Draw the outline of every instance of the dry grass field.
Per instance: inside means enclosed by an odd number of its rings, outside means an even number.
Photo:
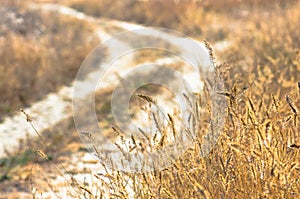
[[[104,175],[96,175],[98,188],[96,193],[88,184],[70,183],[69,186],[78,191],[75,198],[99,198],[108,193],[110,198],[132,198],[127,186],[128,181],[132,182],[133,198],[210,198],[214,199],[249,198],[272,198],[293,199],[300,198],[300,16],[300,1],[269,0],[265,1],[253,0],[240,1],[236,0],[224,1],[213,0],[203,1],[155,1],[63,0],[63,4],[97,17],[103,17],[139,23],[149,26],[160,26],[174,29],[185,33],[195,38],[207,39],[211,43],[225,39],[233,42],[232,47],[221,53],[215,52],[216,58],[222,62],[217,66],[217,72],[224,80],[226,89],[218,94],[226,97],[227,102],[225,123],[220,136],[210,153],[204,157],[200,155],[203,132],[207,131],[207,122],[210,118],[210,107],[204,107],[207,118],[199,120],[198,101],[193,104],[191,130],[196,135],[195,144],[188,149],[181,158],[173,161],[171,167],[146,173],[132,173],[110,170]],[[6,113],[18,106],[32,102],[61,85],[70,82],[75,75],[80,62],[87,54],[92,47],[93,42],[86,42],[85,38],[92,29],[91,25],[72,19],[32,12],[28,13],[21,9],[24,5],[14,4],[12,9],[24,16],[24,28],[11,25],[9,31],[2,29],[3,22],[0,23],[0,112]],[[19,190],[29,193],[34,199],[42,196],[33,191],[36,186],[39,190],[56,190],[47,183],[51,180],[46,175],[52,172],[57,176],[57,167],[69,165],[71,153],[81,153],[87,150],[81,142],[75,130],[72,118],[42,133],[44,138],[31,139],[20,142],[20,149],[6,158],[0,159],[0,194]],[[109,97],[112,91],[108,89],[96,94],[102,101],[96,108],[99,115],[104,115],[110,110]],[[62,70],[57,77],[52,71]],[[142,103],[154,103],[149,99]],[[30,29],[26,26],[27,16]],[[26,72],[21,70],[26,64]],[[1,4],[0,13],[4,12]],[[164,141],[158,142],[163,147]]]
[[[81,63],[86,56],[98,42],[97,38],[91,34],[94,28],[91,24],[68,17],[62,16],[52,13],[43,13],[28,9],[28,3],[19,1],[1,1],[0,15],[3,16],[0,20],[0,69],[1,73],[0,88],[1,97],[0,102],[0,121],[5,115],[13,113],[20,108],[25,107],[40,99],[46,94],[57,90],[62,85],[70,83],[74,78]]]

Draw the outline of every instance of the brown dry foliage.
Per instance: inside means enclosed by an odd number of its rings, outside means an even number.
[[[92,36],[93,27],[89,24],[70,17],[60,16],[54,13],[41,13],[37,11],[33,11],[26,8],[26,5],[10,2],[2,6],[0,10],[2,17],[0,20],[0,91],[1,95],[0,106],[0,114],[4,114],[11,113],[21,107],[27,106],[31,103],[42,98],[47,93],[57,90],[61,85],[70,83],[74,79],[80,64],[96,43],[97,39]]]

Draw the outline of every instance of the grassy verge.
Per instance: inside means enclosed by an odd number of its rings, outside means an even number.
[[[7,114],[11,113],[20,108],[28,105],[37,100],[41,99],[45,94],[58,89],[61,85],[65,85],[71,82],[74,78],[80,65],[83,60],[96,44],[97,38],[93,36],[93,26],[87,23],[70,17],[57,15],[56,13],[44,13],[30,10],[25,3],[21,4],[9,2],[1,6],[0,12],[2,17],[0,23],[0,93],[3,93],[0,100],[0,117]]]
[[[207,38],[208,39],[213,38],[216,40],[222,40],[228,33],[229,29],[224,27],[221,29],[218,25],[218,23],[226,23],[226,17],[218,15],[214,10],[207,10],[203,3],[192,1],[175,1],[171,0],[161,1],[144,1],[126,0],[121,2],[105,0],[98,1],[94,0],[85,1],[79,0],[65,0],[64,4],[85,13],[98,17],[102,17],[132,22],[145,25],[145,26],[160,27],[173,29],[195,37]],[[125,11],[130,10],[129,13]]]
[[[232,30],[232,26],[234,26],[239,19],[243,18],[245,14],[249,13],[250,14],[254,11],[260,12],[271,11],[276,8],[285,8],[290,6],[297,2],[297,0],[287,1],[282,0],[278,1],[272,0],[265,1],[253,0],[242,1],[236,0],[222,1],[216,0],[200,1],[184,0],[176,1],[172,0],[146,1],[126,0],[121,2],[105,0],[98,1],[94,0],[82,1],[84,0],[64,0],[64,4],[85,13],[98,17],[102,17],[132,22],[148,26],[168,28],[182,32],[190,36],[215,41],[222,40],[228,37]],[[235,20],[228,20],[228,17],[235,17]]]

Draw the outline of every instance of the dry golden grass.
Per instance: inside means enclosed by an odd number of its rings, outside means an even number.
[[[198,135],[194,145],[178,160],[174,160],[171,166],[161,171],[156,171],[140,174],[125,173],[118,171],[108,171],[106,175],[95,175],[99,180],[99,190],[103,193],[110,193],[110,198],[129,198],[129,193],[126,187],[129,178],[133,183],[133,189],[135,193],[135,198],[286,198],[300,198],[300,116],[300,87],[299,78],[300,70],[299,35],[298,31],[300,15],[298,11],[300,7],[300,3],[282,8],[271,8],[265,12],[254,12],[240,20],[237,24],[243,24],[227,35],[236,44],[221,56],[227,63],[220,65],[217,69],[224,78],[227,90],[220,92],[220,95],[225,95],[228,102],[226,121],[220,137],[213,149],[205,158],[200,156],[203,131],[207,132],[207,122],[210,113],[208,108],[204,110],[207,116],[192,123],[191,130]],[[93,193],[88,186],[76,185],[81,192],[86,193],[86,198],[100,198],[99,194]],[[102,114],[108,113],[110,109],[110,103],[97,104],[96,109]],[[111,89],[99,94],[102,99],[109,101]],[[200,114],[196,108],[192,111],[195,119]],[[147,102],[153,102],[152,98],[143,97]],[[171,122],[168,128],[172,128],[174,124]],[[194,107],[198,106],[196,102],[192,102]],[[248,1],[257,5],[257,1]],[[228,20],[236,21],[229,16]],[[237,1],[232,1],[235,6]],[[136,138],[128,138],[133,139],[137,142]]]
[[[97,38],[93,36],[93,26],[89,24],[71,17],[59,16],[54,13],[42,13],[28,9],[26,3],[9,2],[1,5],[1,12],[3,16],[1,20],[0,29],[0,93],[5,93],[0,100],[0,114],[4,114],[11,113],[21,107],[27,106],[31,103],[42,98],[46,94],[57,89],[61,85],[70,83],[74,78],[81,63],[86,56],[97,42]]]
[[[174,161],[172,165],[162,171],[157,171],[140,174],[125,173],[117,171],[110,171],[104,176],[98,176],[102,193],[112,192],[111,197],[116,198],[127,198],[129,193],[124,187],[128,179],[132,179],[135,198],[296,198],[300,197],[299,180],[300,165],[299,108],[300,101],[299,90],[296,83],[287,86],[290,90],[289,95],[280,100],[271,93],[262,96],[259,90],[242,88],[235,83],[226,94],[229,103],[227,119],[221,136],[211,152],[204,158],[200,156],[200,146],[203,141],[201,136],[202,132],[207,130],[203,122],[197,122],[198,129],[195,133],[199,135],[194,146],[187,150],[183,157]],[[145,96],[141,96],[150,103],[154,101]],[[264,75],[260,74],[258,78]],[[270,97],[271,101],[267,102]]]
[[[209,154],[205,158],[200,155],[203,132],[207,132],[207,117],[195,122],[190,128],[198,136],[194,146],[191,146],[179,160],[174,160],[171,166],[164,169],[138,174],[110,170],[104,175],[96,175],[99,181],[99,189],[102,194],[110,193],[110,198],[129,198],[130,192],[126,187],[129,179],[133,183],[132,187],[136,198],[296,198],[300,196],[299,180],[300,164],[299,109],[300,99],[298,86],[296,81],[294,84],[288,84],[289,94],[281,98],[274,96],[271,92],[264,95],[258,89],[246,88],[236,83],[232,83],[230,89],[224,93],[228,101],[226,122],[220,138]],[[143,151],[147,145],[151,147],[164,146],[163,136],[158,139],[151,137],[143,140],[123,134],[118,129],[112,128],[131,151]],[[157,100],[145,95],[139,97],[151,104],[156,104]],[[102,103],[99,110],[102,114],[109,109],[108,104]],[[95,193],[91,192],[89,187],[85,187],[85,192],[89,193],[89,198],[97,198]],[[172,131],[164,130],[165,136],[172,136]],[[194,108],[193,117],[197,118],[198,113]],[[105,96],[111,96],[103,93],[100,99],[105,100]],[[265,75],[260,72],[256,77],[261,78]],[[132,141],[132,145],[128,145],[126,139]],[[166,127],[172,129],[173,123]],[[157,121],[157,126],[163,127]],[[210,110],[205,110],[208,115]],[[152,144],[152,139],[157,141]],[[124,150],[120,144],[120,150]],[[201,113],[201,118],[205,114]]]
[[[221,17],[215,14],[214,10],[207,11],[203,3],[188,0],[182,1],[165,0],[163,1],[140,1],[130,0],[120,1],[100,0],[102,1],[92,0],[85,1],[81,0],[64,0],[64,4],[85,13],[98,17],[102,17],[132,22],[148,26],[168,28],[176,30],[192,36],[210,39],[219,40],[223,39],[228,33],[229,29],[225,27],[221,28],[213,25],[217,22],[220,23],[226,23],[223,16]]]
[[[297,30],[299,19],[299,3],[285,10],[277,8],[270,8],[270,17],[266,16],[262,13],[256,13],[241,21],[246,25],[235,32],[230,33],[229,37],[236,38],[236,44],[223,57],[229,63],[219,66],[219,71],[223,74],[228,90],[223,93],[228,98],[227,119],[220,139],[209,155],[204,158],[200,156],[200,149],[198,144],[193,147],[179,160],[175,160],[172,166],[162,171],[157,171],[141,174],[133,174],[114,171],[108,173],[106,177],[100,176],[99,181],[104,193],[109,189],[114,193],[110,197],[117,198],[127,198],[129,193],[125,189],[124,183],[130,178],[134,183],[135,198],[296,198],[300,197],[300,182],[298,177],[300,172],[300,154],[299,115],[300,101],[298,77],[300,73],[299,52],[299,37]],[[201,132],[206,129],[199,124],[198,137],[197,143],[202,142]],[[110,184],[103,180],[107,177],[111,179]],[[109,187],[119,187],[113,190]]]
[[[225,1],[213,0],[200,1],[186,0],[181,0],[177,1],[173,0],[153,0],[145,1],[127,0],[121,1],[99,0],[89,0],[85,1],[81,0],[64,0],[63,3],[68,6],[93,16],[110,18],[142,24],[148,26],[168,28],[182,32],[191,36],[214,41],[226,39],[231,31],[234,24],[232,20],[228,21],[228,17],[232,16],[236,19],[242,18],[245,12],[248,13],[254,11],[262,12],[276,8],[284,8],[298,2],[298,0],[292,0],[288,1],[282,0],[269,0],[265,1],[255,0],[248,0],[244,1],[234,0]]]

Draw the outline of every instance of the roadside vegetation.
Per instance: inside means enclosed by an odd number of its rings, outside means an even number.
[[[56,13],[47,13],[36,10],[29,9],[29,2],[13,1],[2,1],[0,11],[1,18],[0,21],[0,91],[1,95],[0,102],[0,122],[5,115],[13,113],[23,107],[29,106],[33,102],[39,100],[48,93],[55,91],[61,86],[72,82],[82,61],[86,56],[99,41],[93,34],[94,26],[86,22],[75,19],[71,17],[61,16]]]

